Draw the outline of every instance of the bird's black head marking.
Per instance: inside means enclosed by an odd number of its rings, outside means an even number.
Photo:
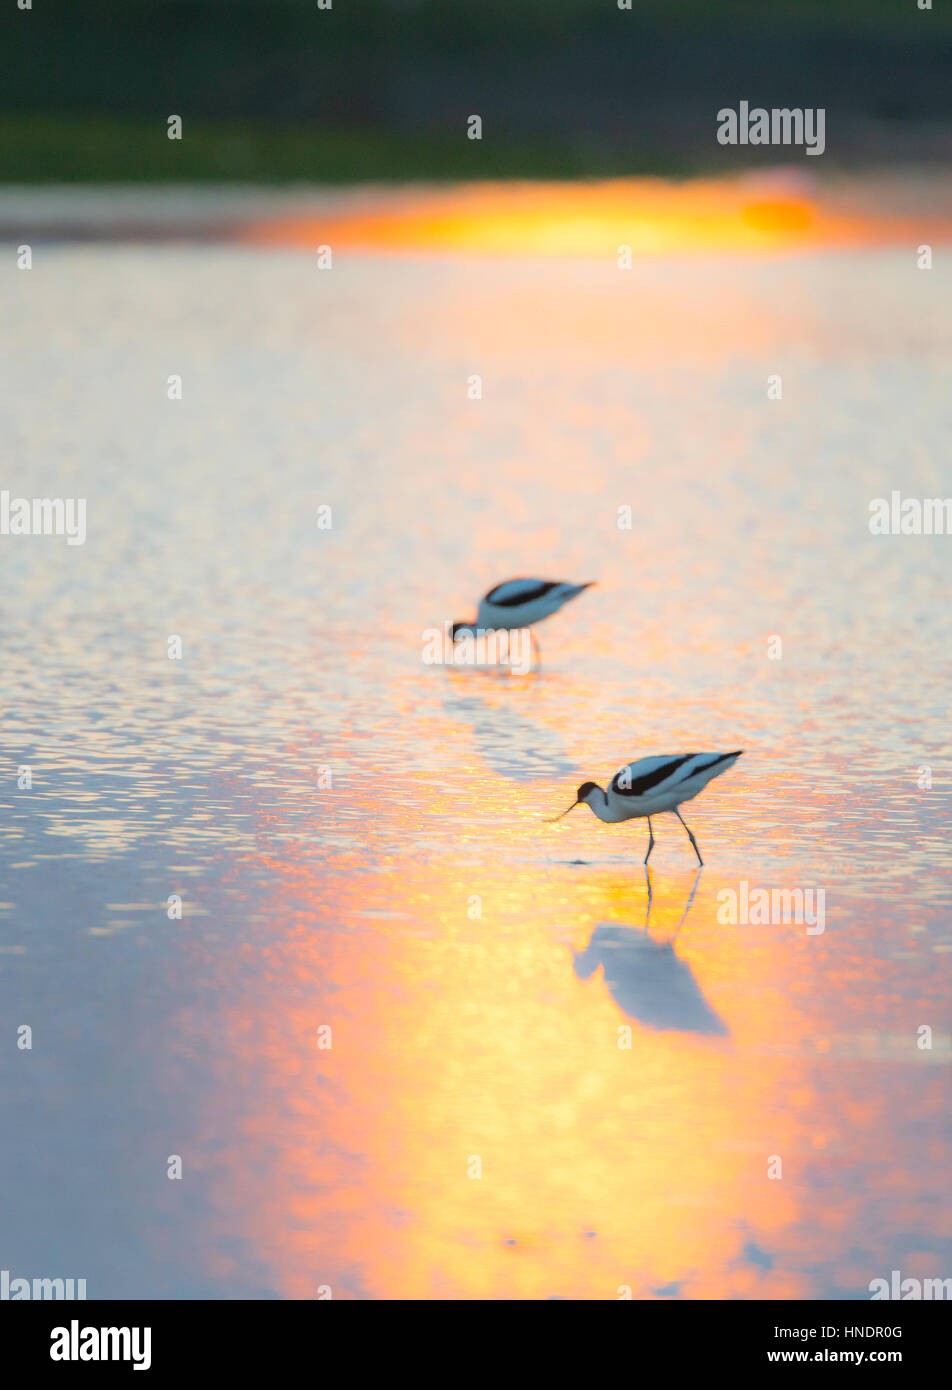
[[[591,781],[587,781],[580,785],[577,791],[577,797],[579,801],[584,801],[587,796],[590,792],[599,790],[598,785]]]

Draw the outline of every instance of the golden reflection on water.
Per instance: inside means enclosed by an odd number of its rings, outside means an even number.
[[[36,775],[32,798],[4,791],[4,983],[41,980],[53,1027],[64,990],[79,1003],[56,1094],[87,1098],[90,1074],[105,1077],[80,1138],[29,1088],[19,1096],[36,1209],[62,1190],[80,1212],[78,1182],[145,1133],[136,1171],[169,1226],[142,1236],[142,1191],[114,1204],[124,1226],[107,1245],[100,1290],[147,1285],[146,1239],[162,1288],[189,1272],[200,1290],[266,1288],[287,1296],[524,1297],[856,1297],[900,1260],[905,1274],[946,1277],[949,1041],[943,1030],[950,949],[946,790],[918,791],[916,766],[948,762],[946,554],[867,533],[867,502],[898,480],[913,495],[932,495],[945,433],[934,409],[950,347],[941,278],[926,286],[908,250],[754,263],[754,247],[867,244],[817,193],[645,193],[641,247],[745,248],[751,255],[616,273],[615,246],[635,236],[616,191],[500,195],[441,223],[423,198],[408,226],[369,226],[370,245],[559,249],[600,247],[603,265],[365,257],[359,272],[317,277],[285,249],[163,250],[56,251],[38,283],[12,285],[8,372],[16,431],[56,458],[91,458],[60,490],[89,495],[96,526],[84,551],[20,549],[10,577],[7,732]],[[598,581],[598,588],[542,629],[543,672],[526,678],[423,666],[421,629],[466,615],[488,584],[519,571]],[[656,824],[651,921],[645,933],[644,826],[603,827],[584,811],[548,828],[579,782],[647,752],[745,747],[745,758],[699,798],[688,818],[708,860],[697,884],[691,847],[673,817]],[[828,932],[719,925],[716,893],[741,881],[829,887]],[[154,1162],[173,1144],[205,1187],[154,1193]],[[203,384],[176,414],[150,385],[180,358]],[[51,332],[70,293],[78,322],[99,325],[81,353]],[[38,380],[70,383],[67,409],[49,411]],[[767,404],[764,378],[783,363],[785,399]],[[187,660],[167,662],[167,633],[185,629]],[[169,923],[161,905],[174,890],[186,898],[182,921]],[[330,497],[336,529],[316,532],[313,511]],[[488,383],[478,407],[464,395],[471,370]],[[766,660],[767,636],[783,633],[784,661]],[[931,1053],[915,1046],[921,1023],[937,1029]],[[908,449],[910,400],[924,436]],[[57,1155],[90,1146],[68,1172]]]
[[[623,245],[636,257],[698,252],[734,251],[751,255],[803,248],[894,244],[917,234],[923,221],[891,212],[876,202],[857,207],[805,175],[788,173],[718,179],[695,178],[679,182],[642,178],[576,183],[472,183],[445,188],[418,188],[406,192],[380,191],[366,195],[359,207],[322,215],[264,219],[243,229],[242,238],[253,243],[313,246],[324,243],[343,248],[533,256],[614,256]],[[929,223],[949,236],[949,218]]]
[[[626,826],[631,867],[559,863],[574,837],[556,832],[539,850],[548,866],[514,863],[512,807],[526,835],[540,834],[525,804],[555,801],[561,790],[521,795],[484,776],[481,788],[502,827],[483,822],[480,857],[417,855],[378,870],[358,854],[349,873],[267,863],[277,894],[267,943],[251,947],[268,970],[228,1025],[229,1047],[254,1099],[240,1148],[266,1153],[266,1172],[247,1184],[236,1152],[230,1206],[251,1217],[253,1244],[279,1273],[281,1294],[307,1298],[329,1283],[336,1297],[539,1298],[698,1297],[787,1298],[817,1296],[817,1279],[855,1290],[872,1278],[859,1254],[867,1195],[850,1187],[856,1161],[901,1172],[902,1135],[890,1102],[856,1090],[857,1070],[831,1051],[825,1028],[844,1034],[868,1021],[878,979],[857,979],[801,928],[729,929],[716,923],[716,886],[729,880],[722,866],[693,873],[677,822],[662,820],[649,929],[642,835]],[[889,1191],[891,1223],[921,1219],[912,1177]],[[312,893],[322,918],[332,903],[334,929],[315,928],[281,904],[290,881],[297,906]],[[909,1036],[890,1062],[909,1073],[925,1064]],[[432,814],[453,815],[456,793],[449,788]],[[331,1051],[314,1045],[322,1024],[334,1030]],[[579,970],[595,934],[609,943]],[[782,1159],[782,1180],[767,1178],[772,1155]],[[656,1004],[665,993],[673,1003],[660,1023]],[[611,990],[605,970],[632,988]]]

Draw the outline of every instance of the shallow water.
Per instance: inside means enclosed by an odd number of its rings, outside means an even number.
[[[14,1275],[87,1278],[89,1296],[446,1298],[868,1297],[872,1278],[951,1276],[950,1134],[949,537],[870,535],[871,498],[947,494],[952,307],[943,275],[919,273],[908,250],[656,261],[624,274],[611,263],[340,255],[326,274],[301,250],[109,245],[39,247],[31,273],[6,273],[2,373],[7,454],[2,483],[15,495],[86,497],[88,538],[0,537],[4,761],[0,841],[0,998],[5,1019],[2,1262]],[[424,630],[471,615],[478,594],[514,573],[599,582],[541,630],[542,671],[444,670],[422,661]],[[644,823],[604,827],[583,809],[550,827],[579,784],[646,753],[738,748],[746,755],[684,811],[707,860],[701,873],[674,817],[656,820],[648,930]],[[723,889],[824,889],[826,930],[718,922]],[[171,373],[183,376],[183,400],[166,398]],[[15,1047],[19,1024],[33,1028],[32,1050]],[[772,373],[783,376],[783,400],[766,399]]]

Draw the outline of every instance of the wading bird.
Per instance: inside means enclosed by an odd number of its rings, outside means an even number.
[[[648,818],[649,844],[644,861],[646,865],[655,843],[650,817],[665,812],[673,812],[683,824],[700,864],[704,864],[694,835],[681,816],[678,807],[695,796],[715,777],[728,769],[741,756],[743,749],[732,752],[652,756],[630,763],[615,774],[606,791],[592,781],[584,782],[577,790],[576,799],[568,809],[553,820],[559,820],[577,805],[586,803],[599,819],[607,823],[618,823],[637,818]]]
[[[452,633],[454,641],[462,634],[468,632],[475,634],[478,630],[516,630],[528,628],[558,611],[569,601],[589,587],[591,583],[575,584],[530,578],[521,578],[503,582],[491,590],[480,600],[475,622],[458,622],[453,624]],[[536,650],[540,650],[535,637],[531,634]]]

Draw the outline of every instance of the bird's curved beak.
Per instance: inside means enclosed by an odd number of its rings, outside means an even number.
[[[560,820],[579,804],[581,803],[577,798],[567,809],[558,816],[549,820],[548,823],[554,823]]]

